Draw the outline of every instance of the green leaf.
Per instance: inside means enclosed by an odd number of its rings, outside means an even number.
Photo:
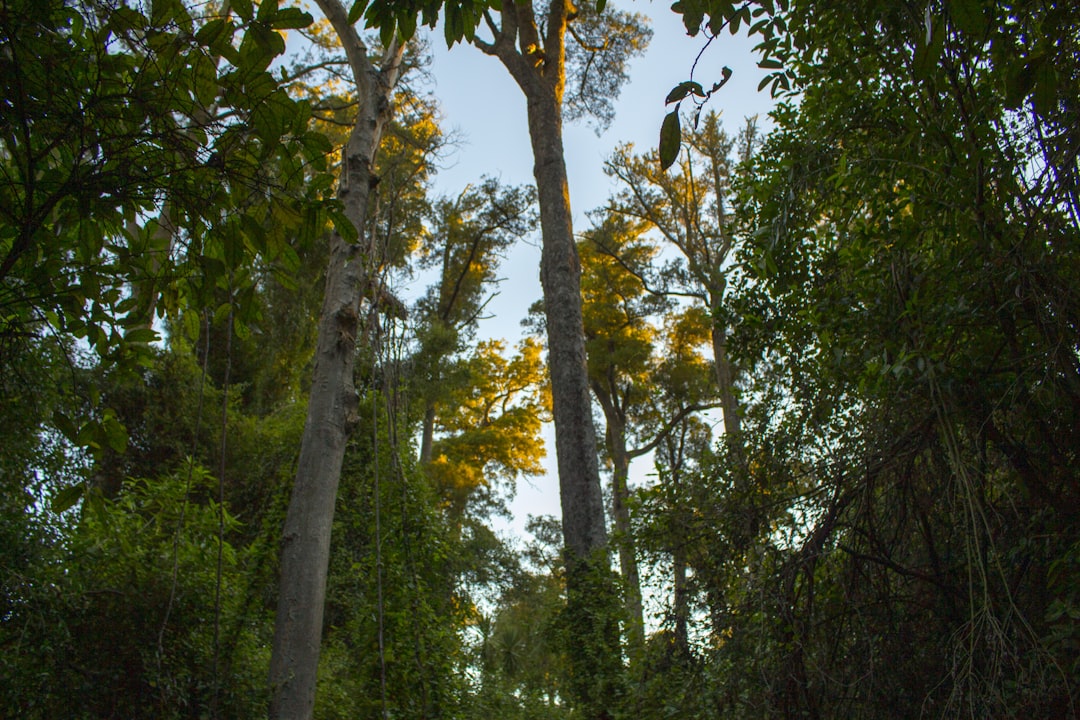
[[[1005,75],[1005,103],[1007,108],[1016,109],[1021,105],[1031,92],[1034,86],[1037,66],[1043,62],[1042,56],[1037,56],[1026,63],[1021,59],[1014,61],[1007,69]]]
[[[278,29],[298,29],[308,27],[313,21],[313,17],[308,13],[303,11],[298,8],[289,7],[280,10],[271,22],[271,27]]]
[[[193,53],[192,66],[194,77],[194,87],[196,98],[203,107],[208,108],[212,106],[217,96],[219,88],[215,63],[203,53],[198,51]]]
[[[79,432],[78,428],[72,420],[65,414],[57,410],[52,414],[52,420],[55,427],[63,434],[65,438],[72,442],[76,442],[78,437]]]
[[[53,497],[50,506],[53,513],[60,514],[74,506],[84,495],[86,488],[86,481],[81,481],[74,485],[63,488]]]
[[[665,117],[661,129],[659,147],[658,151],[661,168],[665,170],[672,166],[677,159],[681,145],[681,124],[679,114],[679,105],[677,104],[674,110]]]
[[[137,11],[127,6],[121,6],[110,12],[108,22],[109,27],[118,33],[125,33],[132,30],[145,28],[147,24],[147,18]]]
[[[355,243],[359,237],[359,233],[353,223],[339,210],[335,209],[329,211],[329,216],[334,226],[335,230],[342,238],[347,243]]]
[[[927,13],[927,37],[920,33],[919,42],[914,54],[913,68],[915,76],[920,79],[927,79],[938,65],[944,48],[945,30],[942,22],[934,22],[931,15]]]
[[[715,93],[727,83],[732,76],[733,72],[730,67],[724,66],[722,69],[722,80],[714,84],[710,92]]]
[[[368,0],[355,0],[348,13],[348,21],[350,24],[354,24],[360,19],[368,5]]]
[[[175,15],[176,7],[176,0],[152,0],[150,7],[150,15],[151,23],[156,27],[160,27],[166,24]]]
[[[278,0],[260,0],[256,16],[258,20],[268,23],[272,23],[274,19],[278,14]]]
[[[957,28],[975,38],[983,38],[989,24],[983,8],[983,4],[981,0],[949,0],[948,7],[949,13]]]
[[[700,97],[706,96],[702,87],[699,83],[692,81],[684,81],[671,90],[665,100],[665,105],[680,101],[691,93]]]
[[[232,4],[233,8],[242,19],[246,22],[250,22],[254,16],[254,9],[251,0],[233,0]]]
[[[596,9],[596,13],[599,14],[603,13],[603,12],[606,7],[606,0],[597,0]]]
[[[126,429],[122,423],[116,418],[115,414],[111,409],[107,409],[102,423],[105,439],[110,448],[119,453],[126,449],[128,441],[128,434]]]
[[[1039,114],[1045,116],[1054,110],[1058,101],[1058,79],[1056,70],[1051,63],[1043,63],[1038,69],[1035,75],[1035,80],[1033,100],[1035,109]]]
[[[196,35],[196,39],[200,44],[213,49],[223,36],[231,36],[231,23],[224,18],[219,18],[210,21],[200,28]]]
[[[149,343],[155,342],[159,340],[159,336],[155,329],[143,327],[141,328],[135,328],[127,332],[124,337],[125,341],[134,343],[138,342]]]

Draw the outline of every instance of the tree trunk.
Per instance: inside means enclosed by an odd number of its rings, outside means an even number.
[[[542,249],[541,274],[546,316],[553,409],[565,545],[570,560],[585,562],[606,546],[607,538],[589,388],[580,284],[581,268],[574,238],[562,134],[562,102],[565,79],[565,37],[571,5],[564,0],[553,0],[548,7],[543,48],[539,46],[538,29],[531,0],[503,4],[501,29],[488,20],[496,39],[491,44],[474,38],[474,43],[485,53],[498,57],[526,96],[528,122],[541,217]]]
[[[643,609],[638,566],[636,560],[636,553],[627,503],[629,497],[628,479],[631,456],[626,444],[625,420],[617,408],[612,394],[597,382],[592,388],[605,415],[608,452],[612,460],[612,502],[615,531],[615,543],[617,547],[625,591],[625,604],[627,615],[627,641],[632,653],[644,651],[644,632]]]
[[[390,96],[397,79],[402,49],[394,45],[386,51],[382,68],[376,68],[367,59],[367,50],[347,21],[345,11],[337,0],[319,0],[320,7],[334,26],[349,57],[358,91],[358,116],[344,151],[339,191],[346,216],[361,234],[352,245],[335,232],[332,236],[324,302],[320,318],[311,391],[295,481],[281,542],[281,579],[270,667],[271,720],[309,720],[313,714],[329,557],[331,527],[347,437],[356,420],[357,400],[353,379],[359,313],[365,289],[370,285],[368,262],[372,248],[364,247],[364,227],[372,178],[374,154],[390,112]]]
[[[608,718],[616,698],[621,666],[617,597],[607,555],[607,535],[588,376],[580,284],[581,268],[573,233],[562,133],[562,101],[565,78],[565,36],[570,5],[564,0],[553,0],[548,7],[542,50],[530,0],[503,4],[501,29],[488,20],[495,35],[494,43],[473,40],[484,52],[497,56],[525,94],[540,212],[542,241],[541,276],[544,301],[566,567],[567,603],[565,618],[568,635],[571,691],[584,717]]]
[[[686,557],[685,540],[682,536],[681,528],[675,531],[675,542],[673,550],[673,604],[674,626],[674,649],[679,659],[684,661],[689,655],[688,623],[689,617],[688,562]]]
[[[711,332],[711,342],[714,355],[714,367],[717,385],[720,396],[723,417],[726,435],[737,435],[741,430],[741,421],[738,410],[738,403],[734,389],[734,372],[727,353],[727,339],[725,329],[714,323]]]
[[[713,321],[711,332],[711,344],[713,349],[715,378],[720,396],[726,441],[734,459],[740,470],[746,470],[746,460],[743,440],[741,436],[741,423],[738,400],[735,393],[735,371],[727,353],[727,334],[726,329],[719,319],[723,305],[723,280],[718,288],[713,287],[709,289],[710,311]]]
[[[606,545],[607,540],[586,358],[580,284],[581,269],[573,234],[568,185],[563,149],[561,108],[553,93],[533,93],[528,96],[528,117],[541,216],[542,242],[541,277],[546,315],[546,321],[564,540],[573,561],[585,561]]]
[[[607,535],[588,377],[580,284],[581,269],[573,233],[561,129],[561,106],[554,94],[527,94],[530,133],[533,149],[541,218],[542,240],[541,279],[544,297],[564,543],[567,574],[567,621],[571,688],[584,718],[610,719],[612,705],[617,701],[619,677],[622,671],[617,598],[607,552]]]
[[[419,461],[422,466],[430,465],[433,459],[433,445],[434,427],[436,416],[436,409],[434,403],[429,403],[426,407],[422,425],[421,446],[420,448]]]

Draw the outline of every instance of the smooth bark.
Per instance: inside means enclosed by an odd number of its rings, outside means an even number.
[[[346,51],[357,87],[358,115],[343,154],[339,193],[346,216],[360,234],[352,244],[335,232],[332,237],[323,308],[320,316],[312,384],[297,470],[281,544],[281,579],[270,668],[271,701],[269,715],[272,720],[308,720],[313,714],[329,558],[331,528],[347,437],[356,420],[357,400],[353,379],[360,308],[372,282],[368,265],[374,249],[365,244],[365,221],[373,175],[374,155],[390,112],[390,97],[398,77],[403,48],[393,44],[385,53],[381,67],[375,67],[368,59],[367,48],[347,20],[346,12],[338,0],[317,0],[320,7],[334,27]]]

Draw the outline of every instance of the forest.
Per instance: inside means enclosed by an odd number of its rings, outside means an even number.
[[[270,0],[0,0],[0,718],[619,720],[786,718],[1080,718],[1080,5],[1054,0],[679,0],[670,6],[618,0]],[[425,82],[434,44],[480,57],[512,81],[515,96],[491,100],[526,108],[525,120],[504,130],[531,154],[532,182],[512,184],[493,171],[449,192],[436,181],[456,142]],[[598,162],[611,187],[603,204],[573,208],[563,124],[611,127],[631,67],[655,36],[645,12],[675,14],[700,56],[679,82],[633,102],[667,107],[649,147],[622,142]],[[747,39],[773,109],[768,118],[724,116],[715,109],[734,73],[713,50]],[[526,242],[538,247],[540,290],[526,316],[502,318],[520,337],[492,336],[504,263]],[[551,475],[561,513],[509,518],[516,486]]]

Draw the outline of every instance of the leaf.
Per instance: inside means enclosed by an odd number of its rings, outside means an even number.
[[[86,481],[81,481],[74,485],[63,488],[52,498],[50,505],[51,511],[59,515],[74,506],[84,495],[86,488]]]
[[[65,438],[72,442],[76,442],[78,437],[79,431],[77,427],[71,419],[63,413],[58,410],[52,414],[52,420],[55,427],[63,434]]]
[[[658,151],[661,167],[664,171],[673,165],[678,156],[681,145],[681,126],[679,114],[679,105],[677,104],[674,110],[665,117],[661,129],[659,147]]]
[[[126,342],[136,343],[140,342],[145,343],[151,343],[159,340],[158,332],[151,328],[142,327],[130,330],[125,334],[124,338]]]
[[[350,24],[354,24],[360,19],[368,5],[368,0],[355,0],[348,13],[348,21]]]
[[[1011,109],[1016,109],[1021,105],[1031,92],[1036,80],[1036,71],[1043,61],[1042,56],[1036,56],[1026,63],[1021,60],[1013,63],[1006,71],[1005,78],[1005,106]]]
[[[289,7],[283,9],[278,12],[271,22],[271,27],[278,29],[298,29],[308,27],[313,21],[313,17],[308,13],[294,7]]]
[[[937,66],[944,49],[944,42],[946,33],[944,24],[939,22],[933,22],[932,16],[928,11],[926,15],[926,28],[925,45],[921,34],[914,55],[913,69],[915,77],[921,79],[928,79]]]
[[[1056,70],[1051,63],[1043,63],[1036,71],[1033,100],[1035,109],[1040,115],[1045,116],[1053,111],[1058,101],[1058,79]]]
[[[208,108],[212,106],[217,96],[219,88],[215,63],[202,52],[195,52],[192,59],[192,67],[194,78],[194,87],[196,98],[203,107]]]
[[[260,0],[256,16],[258,20],[268,23],[272,23],[273,19],[277,16],[279,0]]]
[[[596,11],[597,14],[602,14],[606,6],[606,0],[597,0]]]
[[[982,38],[987,30],[988,24],[981,0],[949,0],[948,11],[957,28],[975,38]]]
[[[350,220],[346,217],[342,211],[335,209],[329,211],[329,217],[334,226],[335,230],[346,243],[355,243],[359,236],[357,229]]]
[[[110,12],[108,20],[108,26],[120,35],[132,30],[144,28],[147,24],[147,19],[139,12],[129,7],[121,6]]]
[[[665,105],[680,101],[691,93],[700,97],[706,96],[702,87],[699,83],[692,81],[684,81],[671,90],[665,100]]]
[[[114,412],[110,409],[107,409],[102,424],[106,442],[110,448],[119,453],[123,452],[126,449],[128,441],[128,434],[126,429],[122,423],[117,419]]]
[[[254,16],[254,9],[251,0],[233,0],[232,4],[233,8],[242,19],[246,22],[250,22]]]
[[[230,23],[225,18],[219,18],[210,21],[200,28],[196,34],[196,40],[203,45],[212,48],[216,45],[223,35],[231,35]]]
[[[150,7],[150,15],[151,23],[156,27],[164,26],[175,15],[175,0],[152,0]]]
[[[730,67],[724,66],[722,69],[722,80],[714,84],[710,92],[715,93],[727,83],[732,76],[733,72]]]

